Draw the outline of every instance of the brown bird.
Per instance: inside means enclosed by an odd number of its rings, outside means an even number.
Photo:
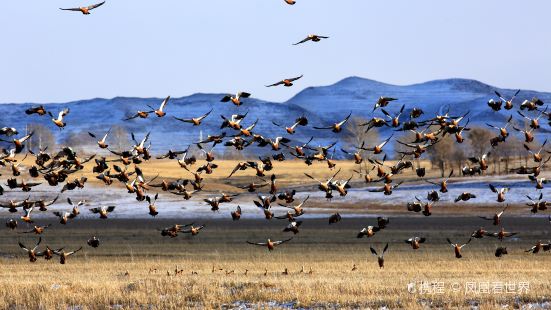
[[[280,206],[291,209],[294,211],[294,216],[300,216],[304,214],[304,210],[303,209],[304,205],[309,198],[310,196],[308,195],[301,203],[296,206],[286,206],[282,204],[279,204]]]
[[[249,244],[254,245],[263,246],[267,247],[269,251],[271,251],[275,249],[275,247],[280,245],[293,239],[294,238],[290,238],[288,239],[287,239],[279,241],[272,241],[271,239],[267,239],[267,241],[265,242],[260,242],[256,243],[248,241],[246,242]]]
[[[400,181],[400,182],[394,185],[393,185],[390,183],[385,183],[383,187],[378,188],[374,189],[370,189],[367,191],[372,192],[383,192],[385,196],[386,195],[391,195],[394,189],[398,188],[403,182],[404,181]]]
[[[34,132],[32,130],[30,133],[21,138],[17,139],[14,138],[14,139],[10,141],[8,140],[0,139],[0,141],[6,142],[10,142],[14,144],[15,148],[15,154],[21,153],[24,147],[24,143],[30,138],[33,136]]]
[[[388,97],[384,97],[382,96],[378,98],[377,101],[374,106],[373,111],[374,111],[378,108],[386,107],[390,102],[398,100],[397,98]],[[403,106],[400,112],[401,113],[404,108],[404,106]]]
[[[505,195],[509,190],[509,188],[500,188],[499,190],[494,186],[491,184],[489,184],[489,187],[491,191],[498,194],[497,197],[497,202],[504,202],[505,200]]]
[[[57,254],[60,258],[60,264],[66,264],[67,258],[72,255],[83,249],[82,248],[81,246],[79,249],[70,252],[66,252],[62,250],[61,251],[59,250],[53,251],[56,256]]]
[[[390,244],[387,243],[384,248],[381,254],[379,255],[378,255],[376,250],[372,247],[370,247],[370,250],[373,255],[377,257],[378,261],[378,264],[380,268],[384,268],[384,255],[388,248],[388,245]]]
[[[154,109],[154,108],[148,105],[149,108],[153,110],[153,111],[157,116],[158,117],[162,117],[166,115],[166,111],[165,113],[164,110],[167,104],[170,99],[170,96],[167,96],[162,102],[159,108],[158,109]]]
[[[468,238],[470,239],[464,244],[460,245],[461,244],[456,244],[452,243],[450,239],[448,238],[447,237],[447,242],[454,248],[455,256],[457,259],[462,258],[461,252],[462,248],[471,242],[472,238]]]
[[[325,181],[321,181],[306,173],[304,173],[307,177],[319,183],[317,188],[321,191],[326,193],[326,198],[329,199],[333,198],[332,193],[332,189],[331,185],[333,180],[336,176],[341,170],[339,169],[334,175]]]
[[[505,104],[504,108],[507,110],[511,110],[513,107],[513,101],[520,91],[520,89],[515,92],[515,94],[508,100],[507,100],[497,91],[495,91],[495,94],[499,97],[502,102],[505,102]]]
[[[237,94],[233,95],[228,95],[224,96],[221,100],[221,102],[229,102],[231,101],[234,105],[239,106],[242,104],[241,98],[248,98],[252,95],[250,93],[244,92],[238,92]]]
[[[534,162],[540,163],[543,159],[543,155],[541,153],[547,142],[547,138],[540,147],[538,151],[537,152],[533,152],[530,147],[526,144],[523,145],[526,150],[531,154],[532,154]]]
[[[59,196],[58,194],[53,200],[47,201],[44,199],[39,200],[35,201],[35,206],[38,207],[41,212],[47,211],[47,207],[52,205],[58,200]]]
[[[49,228],[52,225],[50,224],[43,226],[39,226],[35,225],[31,230],[22,232],[20,233],[33,233],[39,235],[43,233],[45,229]]]
[[[54,211],[53,214],[58,217],[60,218],[60,223],[64,225],[68,223],[69,219],[71,219],[74,217],[71,217],[72,213],[66,212]]]
[[[447,193],[448,191],[448,180],[450,179],[453,174],[453,168],[450,172],[450,173],[447,178],[443,179],[440,183],[436,183],[428,180],[425,180],[425,182],[439,186],[440,186],[440,192],[443,193]]]
[[[260,178],[264,183],[255,183],[253,182],[243,186],[237,186],[238,188],[245,189],[249,192],[256,192],[257,189],[264,187],[269,185],[271,183],[266,182],[264,179]]]
[[[91,10],[103,5],[105,2],[104,0],[103,2],[88,6],[84,7],[72,8],[60,8],[60,10],[72,11],[76,11],[80,12],[84,15],[89,15]]]
[[[177,224],[173,225],[173,226],[161,229],[158,229],[161,231],[161,235],[164,236],[168,236],[172,238],[176,237],[178,233],[182,231],[184,229],[183,228],[191,226],[195,224],[193,223],[189,224],[184,224],[186,225]]]
[[[524,134],[525,141],[526,143],[530,143],[534,141],[535,137],[533,131],[534,133],[534,129],[527,129],[523,130],[513,126],[513,129],[518,132],[520,132]]]
[[[522,112],[518,111],[517,112],[519,115],[530,122],[529,126],[533,129],[539,129],[540,127],[539,121],[542,116],[546,113],[547,109],[547,106],[545,109],[540,111],[540,112],[536,118],[531,118],[523,114]]]
[[[146,111],[142,111],[140,110],[135,113],[135,114],[124,119],[126,121],[137,118],[141,118],[144,119],[148,117],[150,113],[153,113],[154,111],[155,110]]]
[[[47,112],[43,105],[41,105],[37,107],[32,107],[28,109],[25,110],[25,113],[28,115],[37,114],[41,116],[45,115]]]
[[[303,75],[293,78],[288,78],[275,83],[270,85],[266,85],[266,87],[270,87],[282,85],[286,87],[290,87],[293,86],[293,82],[303,77]]]
[[[468,158],[469,161],[475,164],[479,164],[480,170],[484,171],[488,169],[488,157],[490,154],[490,152],[488,152],[479,157],[472,157]]]
[[[50,112],[48,112],[48,113],[52,119],[51,119],[54,124],[61,130],[62,129],[66,126],[66,124],[63,120],[65,116],[69,114],[70,110],[67,108],[59,112],[57,118],[54,118],[53,114]]]
[[[509,136],[509,134],[507,130],[508,126],[511,124],[512,116],[512,114],[508,119],[506,123],[503,127],[499,127],[486,123],[486,125],[490,127],[498,130],[500,136],[503,140]]]
[[[22,207],[23,207],[26,201],[26,200],[19,201],[11,200],[10,200],[6,203],[0,203],[0,207],[5,208],[7,208],[10,213],[14,213],[17,212],[17,208]]]
[[[365,148],[364,150],[370,151],[374,153],[376,156],[376,154],[380,154],[383,152],[382,148],[390,141],[393,136],[392,134],[391,136],[382,142],[382,143],[371,148]]]
[[[534,97],[530,100],[526,100],[522,102],[520,106],[520,110],[524,110],[526,109],[529,111],[533,111],[537,109],[539,105],[540,106],[544,106],[544,102],[538,98],[536,97]]]
[[[235,211],[232,211],[231,214],[233,221],[236,221],[240,219],[242,214],[242,211],[240,206],[238,205]]]
[[[296,1],[294,0],[284,0],[286,4],[287,3],[288,5],[292,5],[296,4]]]
[[[493,225],[497,226],[498,225],[499,225],[501,221],[501,217],[505,211],[508,207],[508,204],[503,210],[497,213],[495,213],[493,217],[481,217],[483,216],[479,217],[486,220],[491,220],[493,221]]]
[[[530,201],[531,202],[526,205],[531,207],[531,211],[532,213],[536,213],[539,211],[543,211],[547,210],[547,206],[551,203],[546,201],[542,201],[543,195],[543,194],[541,191],[540,194],[537,200],[534,199],[527,195],[526,196]]]
[[[60,248],[56,250],[52,250],[49,246],[46,246],[46,249],[41,253],[45,260],[51,260],[55,254],[54,255],[54,251],[60,251],[64,249],[62,248]]]
[[[503,241],[504,238],[511,237],[519,233],[515,232],[506,232],[503,227],[499,230],[499,231],[494,233],[488,232],[487,231],[486,236],[495,237],[496,237],[501,241]]]
[[[454,199],[455,204],[456,203],[460,201],[467,201],[471,199],[472,198],[476,198],[476,195],[472,194],[468,192],[462,192],[458,197]]]
[[[179,121],[193,124],[193,126],[199,126],[204,119],[208,116],[209,116],[213,109],[210,110],[210,111],[206,113],[199,117],[195,118],[186,119],[180,118],[173,116],[176,120],[180,120]]]
[[[413,237],[406,240],[405,241],[405,242],[411,245],[414,250],[419,249],[420,247],[420,243],[424,243],[426,240],[426,238],[422,237]]]
[[[348,155],[352,155],[354,160],[354,163],[358,165],[359,165],[363,162],[362,151],[368,150],[364,148],[365,142],[362,142],[362,144],[358,146],[356,146],[355,145],[356,151],[353,153],[341,148],[341,151],[346,154]]]
[[[315,126],[312,128],[317,129],[331,129],[332,132],[337,133],[341,132],[343,128],[343,127],[347,122],[349,119],[351,115],[351,112],[344,120],[327,127],[317,127]]]
[[[361,238],[365,236],[369,238],[370,237],[374,236],[376,232],[377,232],[381,229],[379,227],[373,226],[367,226],[369,227],[362,228],[362,230],[357,234],[357,238]]]
[[[180,231],[183,233],[189,233],[193,236],[194,236],[198,235],[200,230],[201,230],[206,226],[204,225],[203,225],[196,227],[192,225],[190,225],[190,228],[186,230]]]
[[[149,215],[153,216],[154,217],[158,214],[155,203],[157,201],[158,197],[158,192],[154,197],[153,202],[149,196],[146,196],[146,200],[148,203]]]
[[[286,127],[277,123],[273,121],[272,122],[274,125],[285,129],[288,134],[294,134],[297,127],[298,126],[306,126],[308,123],[308,121],[306,117],[302,116],[295,120],[295,123],[289,127]],[[311,141],[310,139],[309,143]],[[307,142],[306,145],[308,144]]]
[[[41,256],[41,253],[36,251],[42,240],[40,236],[39,239],[35,246],[32,248],[28,248],[20,242],[19,241],[19,246],[25,251],[26,251],[29,257],[29,261],[32,262],[36,262],[37,258],[37,256]]]
[[[548,243],[541,243],[539,240],[536,244],[529,249],[524,252],[535,254],[539,253],[541,250],[546,251],[547,251],[551,250],[551,241],[548,241]]]
[[[21,220],[26,223],[33,223],[33,220],[31,218],[31,213],[34,208],[35,207],[29,207],[31,208],[24,209],[24,215],[20,217]],[[35,203],[33,202],[32,202],[33,204]]]
[[[97,214],[99,214],[100,218],[103,219],[107,219],[108,217],[108,213],[110,213],[114,211],[115,210],[115,206],[101,206],[103,207],[98,207],[90,209],[89,209],[92,213]]]
[[[108,146],[108,144],[106,144],[106,140],[111,130],[111,127],[105,134],[101,140],[97,141],[98,146],[102,149],[106,149]],[[88,132],[88,133],[92,138],[96,139],[96,135],[94,133]]]
[[[74,218],[80,214],[79,207],[85,204],[86,202],[86,200],[81,200],[76,203],[78,204],[74,204],[71,199],[72,198],[67,198],[67,200],[68,204],[72,206],[72,211],[71,209],[70,217],[71,219]]]
[[[473,232],[471,235],[472,238],[475,238],[479,239],[484,237],[482,236],[485,236],[487,232],[484,228],[480,227],[480,228]]]
[[[310,41],[314,42],[318,42],[322,40],[320,39],[326,39],[330,38],[326,36],[322,36],[314,34],[310,34],[304,39],[298,42],[293,44],[293,45],[297,45]]]

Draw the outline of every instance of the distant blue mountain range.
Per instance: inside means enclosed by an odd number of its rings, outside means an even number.
[[[58,141],[62,141],[70,133],[80,132],[87,139],[86,131],[103,132],[113,125],[119,125],[140,137],[151,130],[154,154],[170,149],[182,149],[191,143],[197,142],[202,131],[203,136],[220,133],[221,115],[228,117],[232,114],[249,112],[243,123],[246,127],[259,119],[255,132],[267,137],[288,136],[284,130],[272,124],[272,121],[290,126],[297,117],[304,115],[309,119],[309,125],[304,128],[298,128],[296,135],[289,137],[298,142],[314,137],[314,145],[328,143],[337,139],[336,135],[328,130],[314,130],[311,125],[320,126],[329,125],[344,118],[351,112],[355,116],[369,118],[375,115],[382,117],[381,111],[377,111],[373,115],[373,106],[379,96],[385,96],[399,98],[386,108],[389,113],[397,113],[403,104],[405,106],[404,119],[413,107],[422,108],[427,117],[449,110],[451,114],[459,115],[469,111],[470,126],[482,125],[487,122],[499,124],[511,115],[521,123],[521,118],[514,110],[494,112],[487,105],[487,101],[492,98],[497,99],[494,94],[495,89],[507,97],[511,96],[516,90],[497,88],[475,80],[463,79],[450,79],[430,81],[425,83],[403,86],[392,85],[357,77],[349,77],[329,86],[311,87],[305,89],[286,102],[281,103],[269,102],[256,99],[245,99],[242,106],[237,107],[230,103],[219,102],[225,94],[197,94],[180,98],[172,98],[166,108],[167,116],[161,119],[153,115],[146,119],[122,120],[128,116],[134,114],[138,110],[148,110],[147,105],[158,106],[163,98],[140,98],[118,97],[111,99],[98,98],[64,103],[49,103],[44,106],[54,114],[64,108],[70,108],[71,112],[66,118],[67,127],[60,131],[52,124],[47,116],[25,115],[24,110],[36,104],[31,103],[19,104],[0,104],[0,127],[7,126],[23,130],[28,123],[40,123],[50,127],[56,134]],[[536,96],[547,103],[551,101],[551,93],[547,93],[528,90],[521,90],[515,101],[517,107],[524,100]],[[213,111],[199,128],[174,120],[172,116],[183,118],[196,117],[208,112],[213,107]],[[383,135],[390,128],[382,128]],[[543,130],[548,131],[549,127],[545,125]],[[231,135],[230,130],[224,129]]]

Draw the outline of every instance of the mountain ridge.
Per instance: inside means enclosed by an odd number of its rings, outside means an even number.
[[[220,133],[221,115],[228,117],[233,114],[249,112],[243,123],[247,127],[259,118],[255,131],[266,137],[288,136],[297,142],[304,142],[313,136],[316,144],[331,143],[335,138],[335,134],[326,130],[314,130],[311,126],[325,126],[341,120],[351,112],[356,116],[367,119],[374,116],[384,117],[380,111],[373,112],[373,106],[380,95],[399,98],[384,108],[391,114],[397,113],[403,105],[407,106],[401,118],[405,119],[413,107],[421,107],[427,116],[434,115],[448,109],[451,114],[463,114],[469,110],[470,126],[485,126],[486,122],[499,124],[511,114],[516,120],[522,122],[522,118],[516,113],[504,110],[494,113],[487,105],[487,101],[492,98],[497,99],[493,91],[498,90],[506,97],[511,96],[516,90],[498,88],[476,80],[456,78],[434,80],[410,85],[394,85],[351,75],[330,85],[307,87],[285,102],[274,102],[253,98],[244,99],[242,106],[237,107],[230,103],[219,102],[226,93],[195,93],[188,96],[172,98],[166,108],[167,115],[161,120],[152,114],[148,119],[123,120],[138,110],[148,110],[147,105],[158,106],[164,98],[147,98],[119,96],[112,98],[95,98],[59,103],[47,103],[43,105],[54,114],[66,107],[72,109],[66,119],[68,126],[63,130],[56,130],[48,116],[25,115],[23,110],[38,104],[28,103],[8,103],[0,104],[0,127],[24,128],[28,123],[37,123],[48,127],[56,134],[56,138],[61,141],[72,133],[86,133],[86,131],[102,131],[111,126],[118,125],[139,136],[151,131],[153,140],[163,142],[155,146],[159,152],[169,149],[181,149],[196,141],[200,133],[211,134]],[[297,134],[290,136],[282,129],[272,124],[273,121],[289,127],[297,117],[304,114],[309,120],[309,126],[298,128]],[[551,101],[551,93],[528,90],[521,90],[515,102],[516,107],[524,100],[537,96],[545,102]],[[197,117],[209,111],[214,110],[199,128],[175,120],[172,116],[183,118]],[[387,135],[392,128],[385,127],[380,129],[381,135]],[[550,131],[546,124],[542,131]]]

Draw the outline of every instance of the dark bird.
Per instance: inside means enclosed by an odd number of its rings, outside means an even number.
[[[384,255],[388,248],[388,243],[387,243],[384,248],[381,254],[379,255],[378,255],[376,250],[372,247],[370,247],[370,249],[371,253],[375,256],[377,256],[378,262],[378,264],[380,268],[384,268]]]
[[[81,12],[84,15],[89,15],[91,10],[92,10],[101,6],[106,2],[104,0],[103,2],[88,6],[84,7],[72,8],[60,8],[60,10],[73,11]]]
[[[99,247],[100,243],[100,240],[95,236],[94,236],[89,239],[88,238],[87,244],[91,247],[95,248]]]
[[[204,119],[208,116],[209,116],[213,109],[210,110],[210,111],[196,118],[185,119],[172,116],[177,120],[178,120],[182,122],[189,123],[193,124],[193,126],[199,126]]]
[[[303,77],[303,75],[299,76],[298,77],[285,79],[270,85],[266,85],[266,87],[270,87],[282,85],[286,87],[290,87],[293,86],[293,82]]]
[[[330,38],[326,36],[322,36],[314,34],[310,34],[304,39],[298,42],[293,44],[293,45],[297,45],[310,41],[314,42],[318,42],[322,40],[320,39],[326,39]]]

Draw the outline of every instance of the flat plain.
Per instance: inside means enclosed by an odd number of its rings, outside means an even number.
[[[363,227],[377,223],[374,218],[344,218],[340,223],[329,225],[326,219],[306,219],[294,239],[270,252],[265,248],[246,244],[247,240],[257,242],[270,238],[280,240],[291,236],[280,231],[288,223],[283,220],[245,220],[239,221],[199,219],[135,219],[129,220],[109,219],[105,221],[82,219],[62,227],[56,223],[44,233],[42,246],[48,245],[53,248],[64,246],[68,251],[83,246],[84,250],[70,257],[66,265],[60,265],[56,257],[51,261],[40,260],[31,264],[17,245],[17,239],[27,245],[35,243],[38,237],[5,230],[0,236],[2,252],[0,275],[3,284],[0,289],[0,308],[152,308],[156,309],[177,308],[378,308],[383,307],[412,309],[432,307],[445,308],[453,307],[464,308],[477,307],[483,309],[549,306],[551,291],[549,252],[533,254],[523,252],[544,236],[548,236],[551,224],[544,218],[509,217],[505,219],[508,229],[519,232],[518,238],[509,238],[502,242],[487,237],[474,240],[463,249],[463,258],[456,260],[451,246],[444,239],[449,237],[455,242],[467,242],[470,232],[488,223],[476,217],[406,217],[390,218],[389,226],[370,238],[356,239],[356,233]],[[192,223],[207,225],[197,236],[181,234],[175,238],[162,237],[158,229],[169,225]],[[384,268],[378,268],[377,258],[370,253],[370,245],[379,251],[389,242]],[[404,240],[414,235],[428,238],[419,250],[413,250]],[[92,248],[85,245],[91,235],[99,236],[101,243],[100,248]],[[493,256],[497,246],[506,246],[509,254],[499,258]]]

